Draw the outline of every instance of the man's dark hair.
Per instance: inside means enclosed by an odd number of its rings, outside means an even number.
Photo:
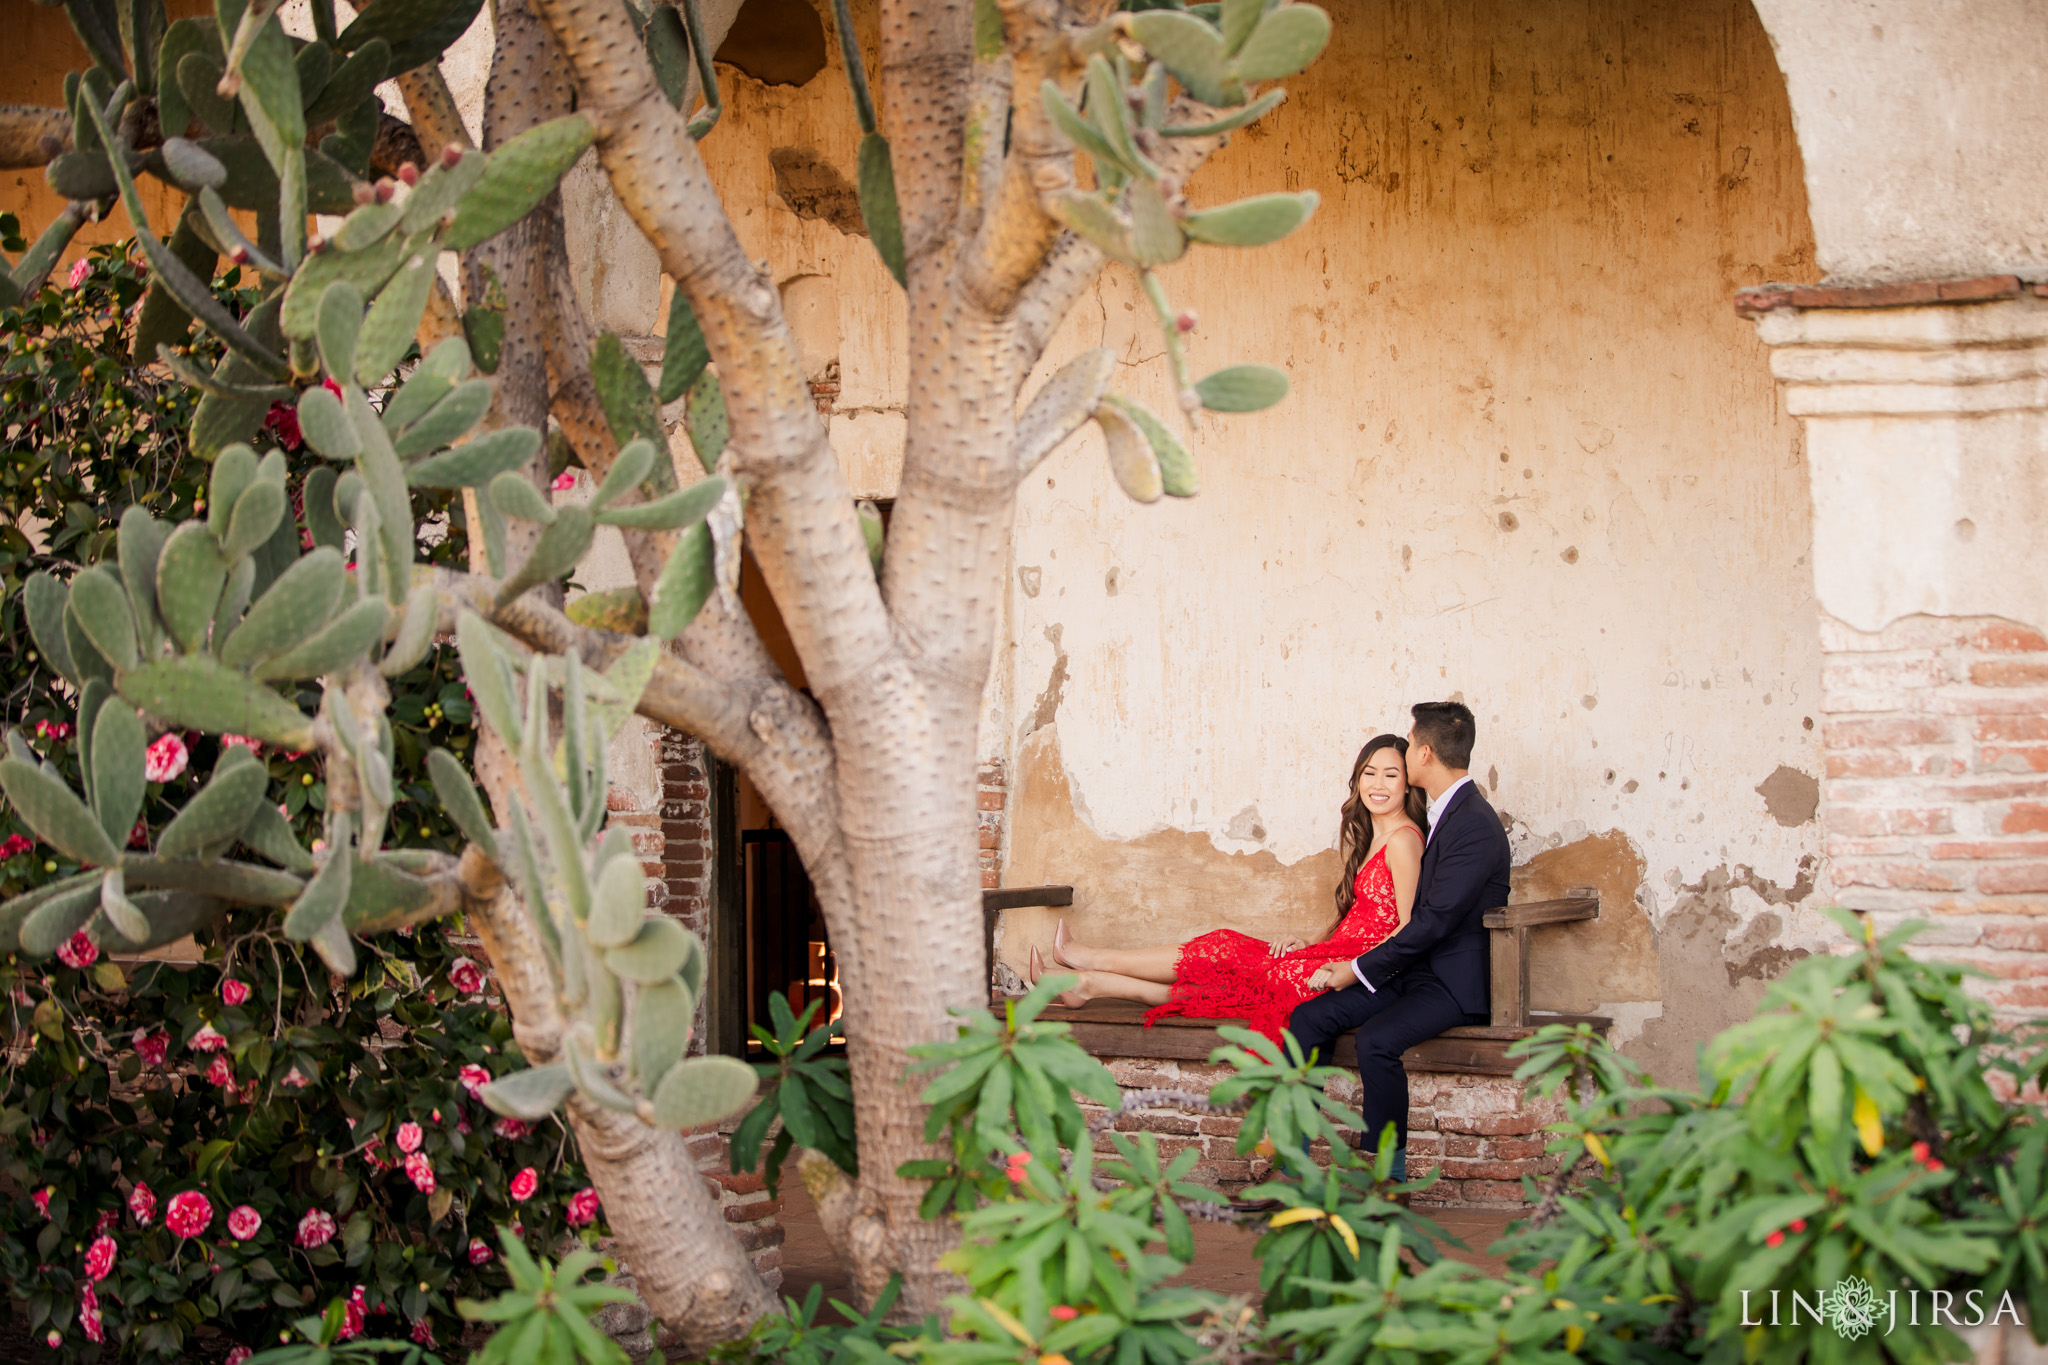
[[[1468,770],[1476,735],[1474,715],[1466,705],[1456,702],[1426,702],[1411,706],[1414,740],[1431,748],[1446,766],[1454,770]]]

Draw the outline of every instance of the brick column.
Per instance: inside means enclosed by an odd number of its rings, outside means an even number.
[[[665,910],[710,944],[713,886],[712,835],[708,757],[699,738],[664,728],[659,731],[659,761],[662,787],[658,821],[665,847],[662,875],[667,898]]]
[[[1826,762],[1822,809],[1831,879],[1840,903],[1872,913],[1882,929],[1911,916],[1935,922],[1919,942],[1937,955],[1982,967],[1994,978],[1981,988],[2007,1024],[2048,1008],[2048,635],[2048,300],[2006,276],[1864,289],[1770,286],[1738,297],[1738,309],[1756,318],[1790,412],[1804,420],[1814,499],[1814,561],[1823,661],[1820,713]]]
[[[1007,762],[999,758],[982,763],[978,769],[978,811],[977,816],[981,885],[985,890],[1001,887],[1005,833],[1005,811],[1007,796]]]

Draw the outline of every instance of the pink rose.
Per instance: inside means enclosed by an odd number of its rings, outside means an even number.
[[[75,290],[81,287],[91,277],[92,269],[89,259],[79,258],[71,267],[68,275],[69,287]]]
[[[516,1202],[523,1202],[530,1198],[537,1189],[538,1181],[536,1170],[530,1166],[518,1172],[510,1182],[510,1196]]]
[[[247,984],[235,978],[226,978],[221,982],[219,993],[223,1003],[231,1007],[239,1006],[249,999],[252,990]]]
[[[146,848],[148,843],[148,829],[146,821],[142,819],[138,819],[128,835],[127,846],[131,848]]]
[[[493,1132],[504,1140],[517,1140],[523,1138],[530,1131],[530,1127],[525,1121],[507,1117],[496,1120],[493,1125]]]
[[[99,1235],[88,1247],[85,1259],[85,1269],[91,1281],[103,1281],[113,1268],[117,1252],[117,1245],[111,1236]]]
[[[448,973],[451,984],[459,991],[465,994],[475,994],[484,990],[485,978],[481,965],[466,957],[459,957],[450,966]]]
[[[335,1219],[324,1210],[312,1209],[305,1214],[298,1226],[296,1240],[300,1247],[310,1249],[317,1248],[329,1242],[336,1235],[337,1227]]]
[[[213,1213],[212,1206],[204,1193],[196,1190],[186,1190],[171,1196],[166,1206],[165,1226],[180,1238],[192,1238],[201,1235],[210,1224]]]
[[[310,1083],[307,1077],[294,1066],[280,1082],[284,1087],[294,1089],[302,1089]]]
[[[49,1208],[51,1199],[54,1193],[54,1185],[32,1192],[31,1198],[41,1216],[46,1220],[50,1218]]]
[[[230,1212],[227,1218],[227,1229],[236,1240],[246,1242],[255,1236],[263,1225],[261,1215],[252,1207],[245,1204],[237,1207]]]
[[[211,1023],[203,1026],[192,1038],[189,1045],[194,1051],[203,1052],[217,1051],[225,1047],[227,1041],[223,1035],[213,1028]]]
[[[58,948],[56,955],[65,966],[79,970],[92,966],[99,956],[97,945],[81,930],[73,934],[66,943]]]
[[[183,739],[176,732],[167,732],[147,747],[145,754],[145,779],[152,782],[169,782],[181,774],[187,766],[189,755]]]
[[[147,1226],[153,1221],[156,1212],[157,1202],[153,1193],[146,1184],[138,1181],[133,1188],[127,1200],[127,1207],[140,1226]]]
[[[493,1257],[493,1253],[487,1244],[480,1238],[473,1237],[468,1248],[468,1260],[473,1265],[482,1265],[488,1263]]]
[[[382,1146],[382,1136],[373,1134],[363,1145],[363,1157],[372,1170],[380,1172],[390,1167],[391,1163],[382,1156],[378,1149]]]
[[[248,1346],[236,1344],[224,1359],[223,1365],[242,1365],[254,1354]]]
[[[91,1282],[80,1285],[80,1301],[79,1320],[89,1342],[100,1343],[105,1339],[102,1317],[96,1290]]]
[[[260,741],[246,736],[234,734],[221,735],[220,743],[225,747],[237,747],[249,749],[253,755],[260,755],[263,746]]]
[[[405,1157],[404,1168],[405,1172],[421,1193],[431,1195],[437,1186],[435,1176],[430,1160],[422,1153],[415,1152]]]
[[[569,1199],[565,1215],[566,1221],[572,1226],[579,1227],[588,1225],[594,1221],[600,1208],[600,1200],[593,1187],[586,1187]]]
[[[414,1321],[411,1330],[411,1339],[414,1343],[431,1348],[436,1345],[434,1334],[429,1320],[422,1318]]]
[[[134,1048],[145,1064],[151,1066],[161,1066],[166,1059],[170,1040],[167,1033],[161,1030],[151,1034],[143,1029],[137,1029],[131,1039]]]
[[[234,1080],[231,1066],[227,1057],[223,1054],[215,1056],[205,1075],[206,1081],[212,1085],[234,1089]]]
[[[52,1350],[56,1350],[61,1347],[63,1340],[62,1333],[52,1328],[45,1336],[46,1345]]]
[[[364,1296],[363,1289],[358,1285],[344,1309],[344,1321],[338,1339],[349,1340],[363,1333],[365,1312],[363,1302]]]
[[[115,1209],[110,1209],[102,1212],[95,1221],[93,1230],[95,1237],[103,1234],[118,1225],[120,1217],[119,1211]]]
[[[493,1080],[491,1073],[485,1067],[472,1063],[459,1068],[458,1078],[462,1086],[473,1096],[479,1095],[482,1088]]]
[[[423,1142],[423,1133],[421,1128],[416,1122],[408,1121],[400,1124],[396,1134],[396,1144],[400,1151],[410,1155],[418,1152]]]

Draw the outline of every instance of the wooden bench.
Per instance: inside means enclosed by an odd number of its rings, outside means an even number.
[[[1595,894],[1520,903],[1485,912],[1484,923],[1490,931],[1491,1019],[1487,1025],[1455,1027],[1404,1052],[1403,1065],[1411,1071],[1511,1076],[1519,1064],[1507,1056],[1508,1048],[1546,1024],[1587,1022],[1604,1033],[1614,1022],[1605,1016],[1531,1011],[1529,1007],[1529,934],[1543,926],[1598,918],[1599,900]],[[1142,1020],[1147,1007],[1130,1001],[1098,1000],[1076,1008],[1051,1006],[1042,1017],[1071,1024],[1076,1041],[1093,1055],[1204,1061],[1223,1042],[1217,1026],[1241,1021],[1166,1017],[1148,1029]],[[1071,906],[1072,886],[1038,886],[984,890],[985,941],[991,973],[994,965],[994,930],[1001,911],[1026,906]],[[1347,1033],[1335,1043],[1333,1064],[1347,1068],[1357,1066],[1353,1035]]]

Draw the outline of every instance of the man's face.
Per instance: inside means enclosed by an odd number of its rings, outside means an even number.
[[[1412,781],[1416,773],[1434,762],[1435,756],[1431,748],[1419,740],[1412,728],[1408,738],[1407,769]]]

